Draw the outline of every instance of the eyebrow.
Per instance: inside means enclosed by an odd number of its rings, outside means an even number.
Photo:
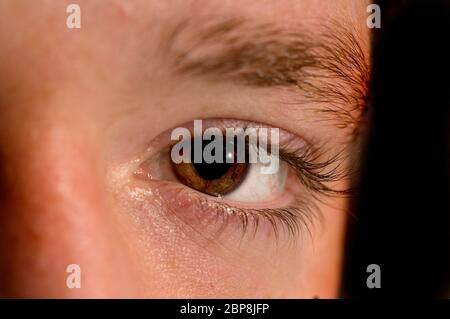
[[[233,82],[254,87],[287,87],[295,89],[310,103],[321,104],[320,112],[333,115],[340,127],[356,126],[365,110],[367,102],[369,75],[368,60],[357,36],[351,29],[336,21],[318,27],[320,32],[314,34],[305,32],[309,29],[303,25],[293,28],[282,27],[274,23],[257,23],[244,19],[231,18],[219,19],[215,18],[203,22],[188,20],[179,23],[171,32],[167,38],[165,52],[169,58],[175,74],[185,74],[206,77],[212,80]]]

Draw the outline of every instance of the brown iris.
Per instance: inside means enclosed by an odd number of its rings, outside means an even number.
[[[233,149],[232,154],[226,152],[226,146],[224,141],[223,154],[223,158],[221,162],[206,163],[203,159],[200,163],[194,163],[194,159],[193,152],[191,152],[191,163],[184,163],[176,164],[172,162],[173,171],[179,181],[187,186],[204,193],[215,196],[221,196],[229,193],[238,187],[245,177],[249,167],[248,163],[238,163],[235,149],[232,147],[229,149]],[[232,163],[226,163],[226,156],[230,156],[234,159]],[[203,141],[202,155],[205,146],[206,146],[213,141]],[[193,139],[190,145],[194,145]]]

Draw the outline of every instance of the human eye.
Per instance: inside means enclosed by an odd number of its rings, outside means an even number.
[[[340,166],[338,157],[328,157],[323,160],[323,154],[317,151],[311,143],[290,132],[262,124],[236,120],[222,120],[210,119],[202,121],[202,128],[195,127],[196,121],[181,126],[186,135],[178,136],[171,130],[163,133],[155,139],[135,173],[137,178],[153,185],[153,194],[164,204],[169,217],[198,233],[207,232],[206,237],[215,237],[240,230],[242,235],[252,238],[258,235],[273,237],[278,240],[282,236],[291,240],[310,232],[321,213],[316,204],[321,197],[339,193],[332,186],[342,177],[336,168]],[[235,135],[226,134],[234,129]],[[211,154],[213,158],[208,158],[207,154]]]

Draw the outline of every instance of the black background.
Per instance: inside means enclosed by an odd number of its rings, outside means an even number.
[[[364,159],[360,199],[354,202],[353,215],[349,221],[350,227],[342,291],[344,297],[450,297],[449,256],[450,252],[449,179],[450,33],[450,0],[394,1],[379,1],[382,14],[382,27],[374,31],[371,92],[367,115],[369,119],[368,136]],[[368,265],[373,263],[381,266],[381,289],[368,289],[366,283]]]

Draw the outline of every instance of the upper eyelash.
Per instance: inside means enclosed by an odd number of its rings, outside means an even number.
[[[351,171],[348,167],[345,166],[345,162],[348,157],[347,152],[345,149],[335,155],[324,160],[318,160],[323,156],[323,152],[316,151],[309,145],[299,148],[292,149],[289,145],[281,146],[279,153],[280,159],[284,160],[291,167],[295,170],[301,183],[316,195],[339,195],[346,196],[353,195],[357,189],[350,186],[344,189],[340,189],[332,188],[331,183],[346,180],[350,180],[356,174],[356,170]]]

